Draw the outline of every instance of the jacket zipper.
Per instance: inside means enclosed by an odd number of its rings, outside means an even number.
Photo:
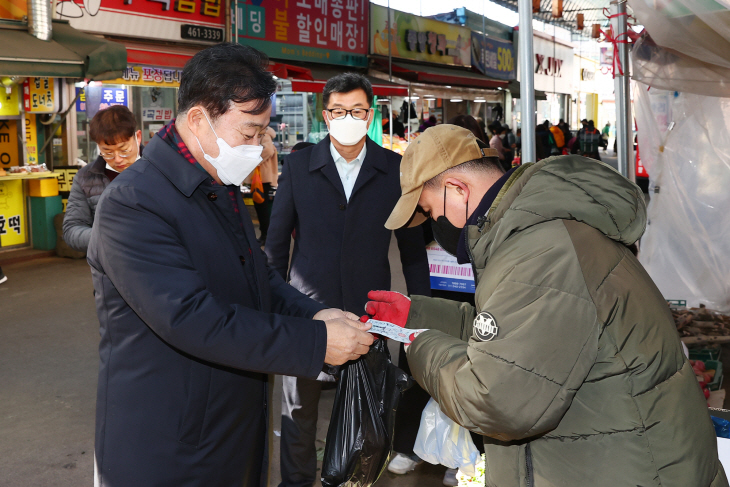
[[[477,270],[474,262],[474,258],[471,250],[469,246],[468,228],[467,226],[467,231],[463,232],[465,236],[465,248],[471,264],[472,268],[475,285],[475,289],[478,284],[477,274]]]
[[[530,443],[527,443],[525,447],[526,474],[526,487],[534,487],[533,470],[532,457],[531,452],[531,448]]]

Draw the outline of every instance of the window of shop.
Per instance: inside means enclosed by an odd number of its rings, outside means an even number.
[[[133,104],[131,103],[133,113],[142,132],[142,145],[146,145],[156,133],[177,116],[178,110],[177,100],[178,88],[170,87],[142,86],[135,86],[131,88]]]

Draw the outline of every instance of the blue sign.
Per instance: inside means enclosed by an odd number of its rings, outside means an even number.
[[[494,79],[507,80],[512,80],[516,79],[516,62],[514,48],[513,44],[509,41],[486,36],[476,32],[472,31],[472,66],[477,68],[480,72],[489,77]]]
[[[128,107],[128,95],[126,87],[110,87],[103,85],[90,85],[85,89],[86,101],[86,111],[88,119],[92,119],[98,111],[102,110],[114,105],[120,105]]]
[[[76,112],[86,112],[86,98],[84,88],[76,87]]]

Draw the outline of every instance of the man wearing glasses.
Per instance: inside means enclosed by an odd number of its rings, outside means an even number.
[[[399,168],[401,156],[382,147],[366,136],[373,119],[373,90],[368,78],[355,73],[345,73],[329,79],[323,90],[323,116],[330,134],[316,145],[298,151],[288,156],[280,177],[265,248],[270,266],[298,290],[322,304],[362,315],[369,290],[391,289],[391,276],[388,254],[392,233],[384,224],[400,195]],[[316,480],[316,441],[318,404],[323,380],[332,377],[321,374],[318,380],[285,376],[283,380],[281,458],[282,487],[310,487]],[[427,259],[421,227],[395,230],[408,293],[430,296],[430,282]],[[290,244],[295,230],[294,247],[290,265]]]
[[[63,225],[63,237],[65,242],[77,251],[86,252],[89,244],[96,207],[102,193],[112,180],[140,157],[142,134],[131,111],[123,106],[112,106],[97,113],[90,123],[89,136],[99,146],[100,155],[95,161],[79,170],[74,179],[68,200]]]

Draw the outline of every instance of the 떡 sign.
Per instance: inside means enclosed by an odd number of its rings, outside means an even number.
[[[495,79],[512,80],[516,78],[516,62],[513,44],[511,42],[501,39],[496,39],[476,32],[472,32],[472,65],[485,75]]]
[[[378,5],[370,4],[370,53],[378,55],[389,56],[389,44],[391,57],[444,64],[466,66],[471,66],[471,29],[457,25],[429,19],[390,9],[390,19],[388,19],[388,9]]]
[[[7,181],[0,181],[0,247],[5,247],[22,244],[26,242],[25,229],[26,222],[25,221],[24,200],[21,180],[9,180]]]
[[[56,12],[59,18],[69,20],[72,27],[88,32],[123,35],[127,37],[140,37],[178,41],[199,42],[201,39],[183,37],[181,26],[186,25],[202,26],[221,29],[225,23],[224,12],[225,4],[222,0],[66,0],[57,3]]]
[[[368,32],[368,0],[255,0],[248,4],[239,3],[237,10],[236,23],[240,43],[257,48],[274,58],[353,66],[367,66]]]
[[[27,113],[54,113],[58,112],[58,90],[57,92],[58,83],[52,78],[31,77],[26,79],[23,84],[23,90],[24,108]]]

